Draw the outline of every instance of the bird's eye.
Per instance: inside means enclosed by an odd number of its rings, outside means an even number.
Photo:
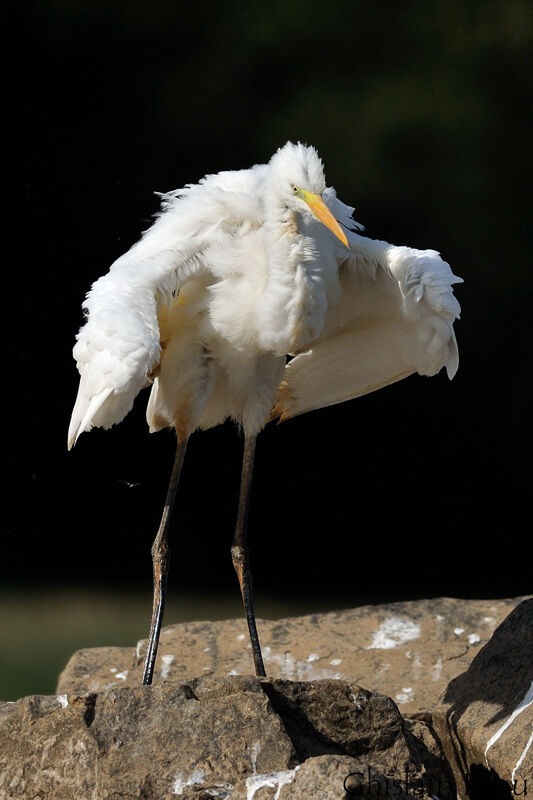
[[[291,188],[291,190],[294,195],[298,194],[299,190],[297,186],[293,185]]]

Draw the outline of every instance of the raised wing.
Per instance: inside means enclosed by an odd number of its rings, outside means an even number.
[[[112,265],[108,273],[94,283],[83,304],[87,320],[79,333],[73,352],[81,378],[68,433],[69,450],[81,433],[97,426],[107,428],[121,421],[131,409],[136,394],[151,381],[151,373],[158,364],[160,355],[160,335],[158,321],[158,309],[167,304],[193,275],[209,281],[209,275],[205,262],[210,247],[234,228],[248,222],[257,223],[259,210],[248,190],[256,176],[252,175],[248,181],[242,176],[237,193],[223,188],[212,175],[197,185],[163,196],[161,214],[154,224],[132,248]]]
[[[451,379],[458,368],[458,352],[452,323],[459,316],[460,308],[451,286],[462,280],[453,275],[448,264],[433,250],[422,251],[371,240],[347,230],[351,253],[338,249],[339,277],[343,293],[340,302],[329,310],[323,334],[311,347],[288,363],[279,390],[275,414],[284,419],[318,408],[338,403],[376,390],[416,372],[425,375],[434,375],[445,365]]]

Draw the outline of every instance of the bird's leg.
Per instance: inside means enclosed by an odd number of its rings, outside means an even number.
[[[150,685],[152,680],[165,604],[168,571],[170,558],[170,553],[168,543],[168,531],[175,497],[188,440],[186,436],[182,441],[178,441],[174,462],[160,525],[151,549],[153,565],[153,607],[151,625],[142,681],[142,685]]]
[[[253,606],[251,574],[249,564],[249,556],[246,540],[248,511],[250,499],[253,469],[256,437],[245,437],[240,491],[236,527],[231,550],[232,560],[239,582],[249,630],[256,673],[257,677],[266,677],[256,625]]]

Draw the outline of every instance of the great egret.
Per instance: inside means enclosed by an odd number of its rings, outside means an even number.
[[[153,544],[154,602],[143,684],[151,684],[164,606],[168,565],[168,526],[188,438],[194,430],[210,428],[231,417],[244,431],[244,452],[236,527],[231,552],[240,587],[249,628],[256,673],[265,676],[253,609],[246,531],[256,436],[269,419],[284,419],[368,393],[416,372],[433,376],[445,365],[451,379],[458,368],[458,352],[452,324],[461,311],[451,286],[460,281],[435,251],[395,246],[360,236],[350,208],[338,200],[334,189],[326,187],[322,162],[314,148],[288,142],[264,165],[207,176],[197,184],[162,195],[162,211],[150,229],[94,283],[83,304],[87,318],[77,337],[74,354],[81,377],[68,435],[69,449],[83,432],[97,426],[107,428],[123,420],[141,388],[152,385],[146,413],[150,432],[173,426],[177,434],[176,454],[161,523]]]

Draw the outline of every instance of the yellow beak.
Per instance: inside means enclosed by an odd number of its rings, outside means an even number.
[[[333,215],[320,196],[301,189],[299,191],[303,200],[304,200],[318,220],[334,233],[343,243],[347,247],[349,247],[347,238],[343,230]]]

